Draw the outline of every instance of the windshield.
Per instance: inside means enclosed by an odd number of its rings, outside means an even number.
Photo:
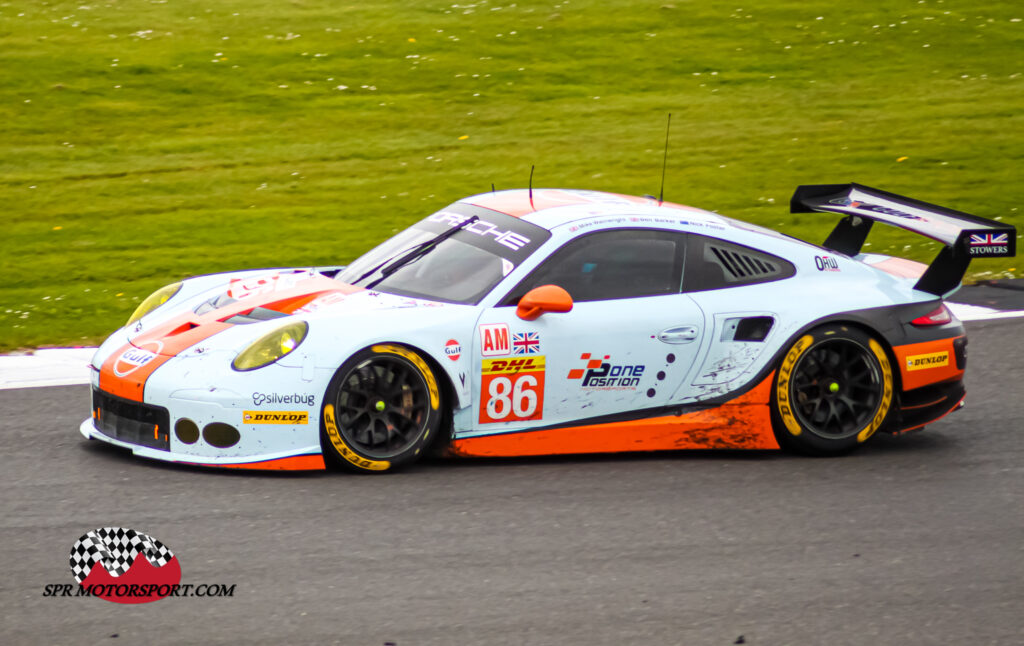
[[[474,305],[550,236],[547,230],[501,213],[465,204],[455,204],[428,217],[383,243],[355,261],[337,276],[337,280],[400,295]],[[459,226],[463,227],[405,264],[394,268],[393,261]],[[466,224],[474,215],[479,219]],[[390,267],[393,273],[383,272]]]

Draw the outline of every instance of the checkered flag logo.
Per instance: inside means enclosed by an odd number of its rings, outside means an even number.
[[[174,558],[173,553],[155,538],[129,528],[105,527],[91,531],[80,538],[73,546],[70,555],[70,567],[75,578],[80,585],[98,562],[111,576],[116,578],[128,572],[138,556],[142,555],[157,568],[162,567]]]

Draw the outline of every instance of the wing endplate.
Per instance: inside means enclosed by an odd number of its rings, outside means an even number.
[[[1014,226],[854,183],[823,185],[803,185],[798,187],[791,200],[791,213],[818,212],[836,213],[846,216],[839,222],[823,244],[825,248],[851,256],[859,254],[874,221],[880,221],[925,236],[942,243],[944,247],[915,286],[919,290],[938,295],[946,294],[959,286],[971,259],[981,257],[1012,257],[1016,255],[1016,230]]]

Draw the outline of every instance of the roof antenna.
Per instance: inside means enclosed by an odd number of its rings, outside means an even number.
[[[495,191],[495,186],[493,182],[492,182],[491,186],[492,190],[492,193],[496,192]]]
[[[663,202],[664,194],[665,177],[667,165],[667,158],[669,138],[669,134],[671,119],[671,113],[668,113],[668,119],[666,127],[666,134],[663,163],[663,171],[661,181],[661,187],[658,205],[661,206]]]
[[[532,180],[534,172],[534,165],[531,165],[531,170],[529,180],[529,199],[532,210],[536,210],[534,206],[533,200],[532,185]]]

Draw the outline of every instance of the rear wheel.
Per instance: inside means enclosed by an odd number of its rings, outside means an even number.
[[[321,429],[321,444],[325,457],[344,468],[361,473],[382,472],[400,467],[416,460],[436,438],[441,419],[441,392],[437,379],[427,362],[418,354],[405,347],[393,344],[378,344],[356,354],[342,365],[329,385],[324,402]]]
[[[892,407],[894,387],[892,366],[881,344],[865,332],[845,325],[826,325],[811,331],[797,339],[784,357],[777,373],[772,397],[775,431],[780,445],[806,453],[818,455],[832,455],[848,452],[869,439],[885,422]]]

